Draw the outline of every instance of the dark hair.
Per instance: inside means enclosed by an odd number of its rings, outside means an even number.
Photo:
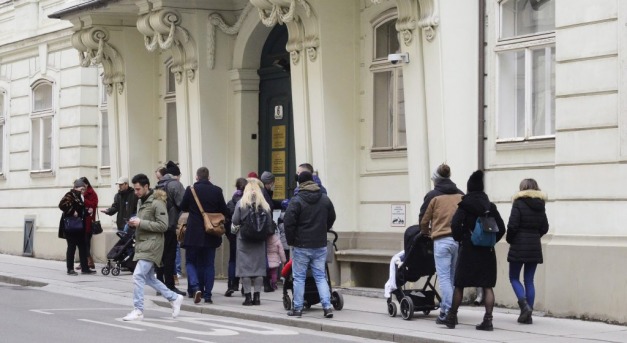
[[[531,179],[533,178],[529,178],[527,179],[523,179],[521,182],[519,187],[520,191],[529,190],[537,190],[539,191],[540,189],[536,181],[537,180]]]
[[[236,181],[235,186],[237,190],[239,190],[243,191],[248,182],[245,178],[238,178]]]
[[[196,173],[196,174],[199,180],[208,180],[209,178],[209,172],[208,168],[204,167],[199,167]]]
[[[437,173],[443,178],[450,178],[451,174],[450,168],[448,165],[443,163],[437,169]]]
[[[142,186],[146,186],[146,185],[150,186],[150,182],[148,177],[144,174],[140,174],[142,173],[135,175],[132,179],[132,184],[134,184],[138,183]]]
[[[161,167],[157,168],[156,172],[157,172],[162,176],[166,176],[164,175],[168,174],[167,169],[164,167]]]
[[[298,176],[298,183],[301,184],[308,181],[313,181],[313,174],[307,171],[302,171]]]
[[[314,169],[312,165],[308,163],[303,163],[298,166],[305,169],[306,169],[311,173],[313,174],[314,173]]]
[[[89,181],[86,177],[81,177],[80,180],[82,180],[85,184],[88,187],[92,187]]]

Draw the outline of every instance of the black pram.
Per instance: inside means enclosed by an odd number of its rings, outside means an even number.
[[[405,253],[403,261],[396,270],[396,290],[391,292],[396,298],[400,305],[401,314],[403,319],[408,320],[412,318],[415,311],[422,311],[426,316],[433,310],[439,309],[440,296],[434,286],[435,282],[431,283],[431,280],[436,273],[433,249],[433,241],[427,236],[422,236],[419,225],[415,225],[410,227],[405,231],[404,240],[404,245]],[[404,285],[408,282],[417,282],[422,276],[428,276],[422,289],[406,289]],[[397,307],[391,296],[387,300],[387,304],[388,314],[392,317],[396,316],[397,312]],[[435,302],[436,297],[438,301],[438,306]]]
[[[110,273],[114,276],[119,276],[122,267],[128,268],[129,271],[133,272],[136,264],[133,260],[135,240],[134,235],[134,230],[130,230],[126,233],[120,231],[116,233],[119,238],[118,242],[110,250],[107,255],[107,265],[101,269],[102,275],[107,275]]]

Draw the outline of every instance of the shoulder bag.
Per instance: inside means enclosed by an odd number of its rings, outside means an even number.
[[[65,217],[63,220],[65,233],[70,234],[76,234],[80,233],[84,230],[84,226],[83,219],[80,217],[68,216],[70,217]]]
[[[221,213],[209,213],[205,212],[199,200],[195,191],[194,187],[192,185],[191,190],[197,205],[202,215],[204,224],[205,232],[212,235],[220,237],[225,233],[225,228],[224,224],[225,222],[225,216]]]
[[[92,229],[92,234],[95,235],[101,234],[103,231],[103,230],[99,217],[97,209],[96,210],[96,220],[93,220],[92,222],[91,231]]]

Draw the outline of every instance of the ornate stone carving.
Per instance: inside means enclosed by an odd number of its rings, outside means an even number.
[[[414,31],[417,27],[422,29],[427,41],[431,41],[435,38],[436,28],[439,24],[439,0],[396,0],[398,11],[398,18],[396,28],[400,34],[405,45],[408,46],[412,44]],[[384,0],[371,0],[373,4],[379,4]]]
[[[117,88],[119,94],[123,94],[125,78],[122,58],[115,48],[108,42],[109,38],[109,33],[105,28],[99,27],[92,27],[92,28],[81,30],[74,33],[72,37],[72,44],[74,48],[78,50],[80,63],[84,67],[88,67],[94,65],[102,64],[104,71],[103,82],[109,95],[111,95],[114,88]]]
[[[293,64],[297,64],[300,60],[300,55],[304,52],[312,63],[317,59],[317,50],[320,45],[318,36],[317,24],[311,7],[306,0],[251,0],[252,4],[257,7],[260,18],[263,24],[269,27],[279,24],[288,26],[288,30],[290,37],[286,48],[290,55]]]
[[[208,67],[213,70],[215,62],[216,36],[216,26],[224,33],[230,35],[237,35],[245,18],[246,18],[254,6],[249,2],[243,10],[235,24],[231,26],[227,25],[222,16],[218,13],[212,13],[209,17],[208,31],[209,33],[207,38],[208,52]]]
[[[162,50],[171,50],[173,58],[172,70],[175,74],[176,82],[181,83],[184,73],[190,81],[194,80],[198,65],[196,49],[194,42],[188,31],[180,26],[181,20],[181,15],[176,11],[172,9],[161,9],[142,15],[137,22],[137,28],[144,36],[144,40],[145,46],[148,51],[156,51],[158,48]]]

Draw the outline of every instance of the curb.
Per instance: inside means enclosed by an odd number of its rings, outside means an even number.
[[[48,285],[47,283],[30,280],[14,277],[0,274],[0,282],[11,284],[28,287],[43,287]]]
[[[371,330],[352,327],[342,326],[343,323],[333,324],[332,320],[326,323],[315,322],[302,318],[290,318],[264,315],[253,313],[247,313],[213,307],[200,307],[193,305],[188,305],[182,304],[181,309],[182,311],[235,318],[259,322],[281,325],[330,333],[339,334],[370,339],[404,343],[451,343],[448,341],[418,337],[409,335]],[[170,308],[169,302],[152,300],[155,304],[161,307]]]

